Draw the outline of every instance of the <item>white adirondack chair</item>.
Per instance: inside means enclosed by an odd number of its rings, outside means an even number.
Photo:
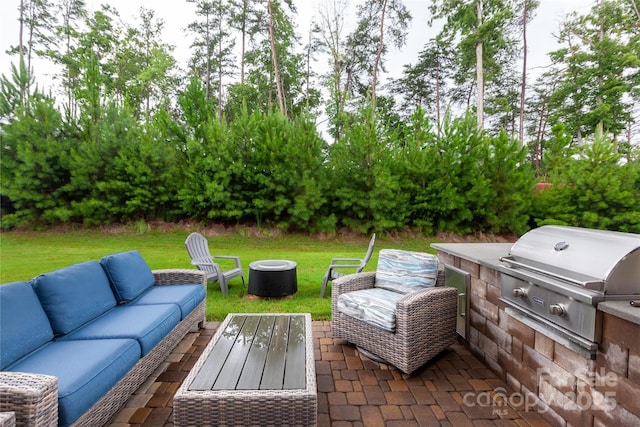
[[[218,281],[222,292],[225,297],[228,293],[228,281],[233,278],[237,277],[241,277],[244,285],[245,280],[239,257],[237,256],[221,256],[223,255],[211,256],[209,249],[208,242],[205,237],[195,231],[189,235],[185,241],[185,246],[189,255],[192,259],[191,264],[196,266],[198,269],[206,272],[208,280]],[[219,264],[214,261],[217,259],[235,260],[235,267],[225,271],[222,270]]]

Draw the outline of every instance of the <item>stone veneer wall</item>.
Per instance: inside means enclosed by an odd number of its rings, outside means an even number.
[[[507,396],[510,403],[518,403],[528,410],[540,412],[545,419],[554,425],[561,426],[610,427],[640,426],[640,325],[603,313],[603,341],[597,354],[596,360],[592,360],[537,331],[506,313],[504,304],[500,302],[500,276],[498,270],[438,250],[439,261],[471,273],[471,283],[468,295],[470,305],[469,316],[470,327],[467,343],[473,353],[487,364],[512,389]]]

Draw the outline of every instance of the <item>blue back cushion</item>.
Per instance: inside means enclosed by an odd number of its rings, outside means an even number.
[[[43,274],[32,279],[31,283],[51,323],[54,333],[61,335],[67,334],[82,325],[104,313],[116,305],[116,300],[110,287],[108,279],[99,263],[95,261],[88,261]]]
[[[0,371],[23,356],[52,340],[54,335],[49,320],[32,287],[27,282],[17,282],[8,284],[0,285]]]
[[[133,305],[144,305],[167,304],[177,304],[181,311],[181,319],[186,318],[206,297],[206,288],[199,284],[177,284],[171,285],[154,286],[137,299],[130,304]]]
[[[155,279],[151,270],[146,262],[138,251],[121,252],[103,257],[100,262],[110,281],[114,292],[119,302],[128,302],[134,300],[155,283]]]
[[[437,279],[438,263],[438,257],[427,253],[389,249],[384,249],[380,251],[376,272],[375,287],[376,287],[404,294],[417,291],[435,285]]]

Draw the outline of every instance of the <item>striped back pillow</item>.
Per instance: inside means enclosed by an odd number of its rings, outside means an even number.
[[[385,289],[404,294],[417,291],[435,285],[437,277],[438,265],[438,257],[427,253],[390,249],[384,249],[379,252],[378,266],[376,270],[375,287]]]

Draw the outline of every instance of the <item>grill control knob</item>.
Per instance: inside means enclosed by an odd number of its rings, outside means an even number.
[[[527,293],[526,289],[522,288],[517,288],[513,289],[512,293],[515,298],[519,298],[524,299],[527,297]]]
[[[561,304],[551,304],[549,307],[549,313],[552,315],[556,315],[560,317],[564,317],[567,313],[565,307]]]

